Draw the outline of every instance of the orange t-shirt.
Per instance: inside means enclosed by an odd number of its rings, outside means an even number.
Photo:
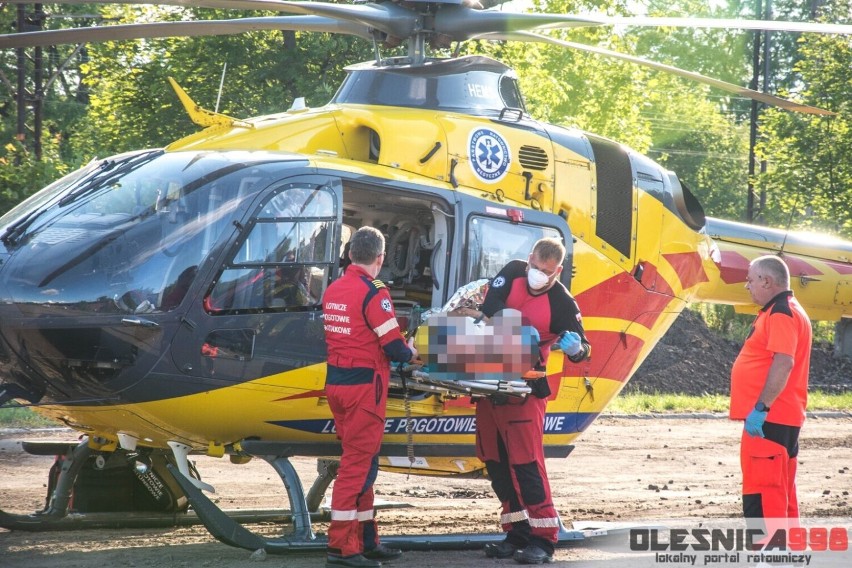
[[[761,309],[754,321],[748,336],[732,368],[731,375],[731,401],[729,415],[731,419],[745,419],[754,408],[764,387],[770,366],[776,353],[783,353],[793,357],[794,363],[784,389],[770,406],[766,421],[778,424],[800,427],[804,422],[807,397],[809,367],[812,338],[811,323],[806,313],[789,290],[776,296]]]

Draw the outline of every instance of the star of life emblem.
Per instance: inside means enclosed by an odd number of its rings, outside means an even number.
[[[472,131],[469,141],[469,155],[471,168],[478,179],[486,183],[495,183],[502,179],[507,172],[510,161],[510,152],[508,144],[497,132],[485,127]]]

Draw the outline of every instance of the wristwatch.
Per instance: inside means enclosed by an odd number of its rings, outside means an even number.
[[[754,408],[758,411],[761,412],[767,412],[771,409],[762,402],[757,402]]]

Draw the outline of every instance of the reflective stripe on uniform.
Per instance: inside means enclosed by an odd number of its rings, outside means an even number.
[[[398,322],[395,318],[391,318],[381,325],[373,329],[377,336],[381,337],[396,328],[398,328]]]
[[[372,520],[374,517],[374,510],[372,509],[368,511],[361,511],[357,512],[357,520],[361,522],[366,521]]]
[[[533,518],[529,519],[529,522],[532,527],[541,528],[558,528],[560,525],[560,519],[555,517],[549,518]]]
[[[331,510],[331,521],[352,521],[358,518],[358,510]]]
[[[505,514],[501,514],[501,524],[509,524],[526,520],[530,519],[526,510],[519,511]]]

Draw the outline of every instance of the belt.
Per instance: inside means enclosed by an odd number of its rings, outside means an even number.
[[[369,368],[374,369],[379,366],[375,360],[373,360],[362,358],[354,358],[341,355],[329,355],[327,363],[340,368]]]

